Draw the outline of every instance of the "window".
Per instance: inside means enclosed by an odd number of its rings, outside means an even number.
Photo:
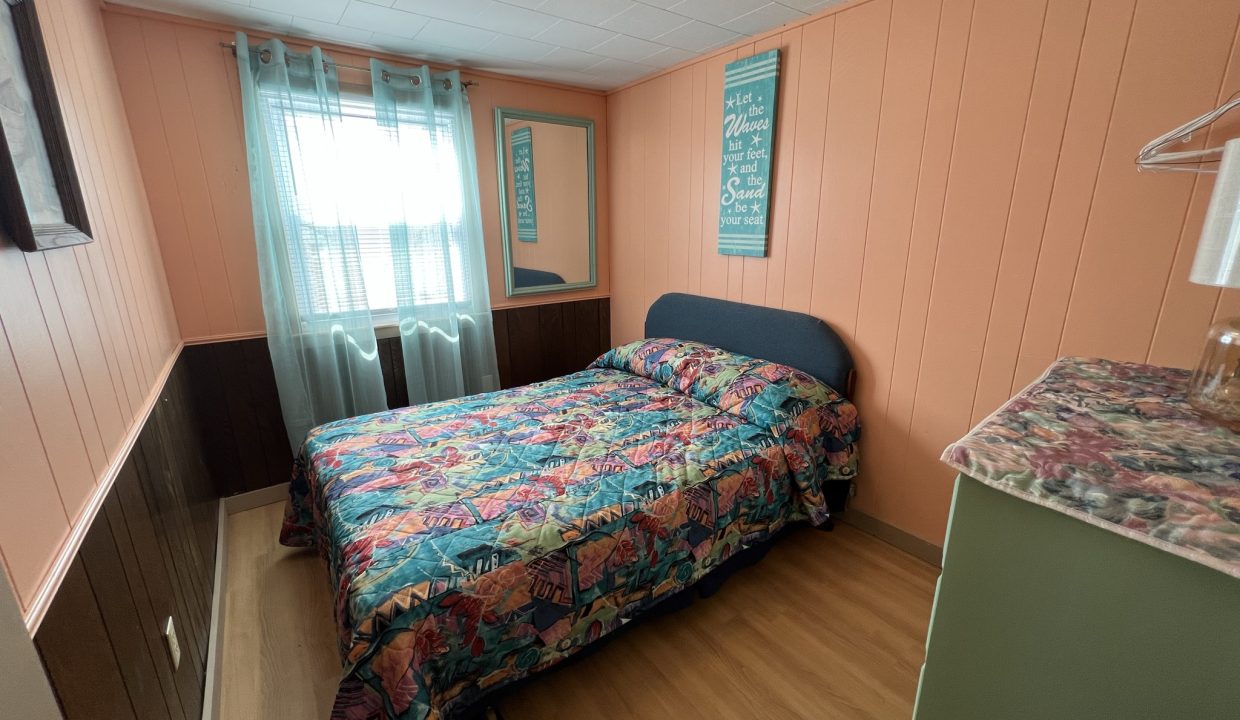
[[[466,276],[462,210],[464,202],[454,127],[446,115],[402,112],[398,132],[378,124],[374,102],[367,94],[342,92],[339,122],[326,123],[314,97],[264,92],[268,122],[284,124],[268,136],[287,139],[287,147],[275,148],[275,173],[286,229],[294,285],[303,316],[369,310],[377,322],[394,321],[399,298],[412,305],[432,305],[467,301],[472,279]]]

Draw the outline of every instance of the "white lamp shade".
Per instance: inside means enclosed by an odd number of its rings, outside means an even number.
[[[1240,287],[1240,137],[1226,142],[1195,257],[1190,276],[1192,282],[1199,284],[1235,288]]]

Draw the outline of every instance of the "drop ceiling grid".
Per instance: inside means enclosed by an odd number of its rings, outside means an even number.
[[[611,89],[729,43],[799,19],[843,0],[462,0],[115,0],[118,4],[421,58],[436,62],[602,90]]]

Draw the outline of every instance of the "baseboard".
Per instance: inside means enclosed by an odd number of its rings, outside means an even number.
[[[287,482],[232,496],[222,499],[228,515],[233,515],[248,510],[283,501],[288,498],[288,483]]]
[[[216,561],[214,571],[214,589],[212,599],[207,660],[203,702],[202,720],[219,720],[220,690],[220,678],[222,673],[223,655],[222,649],[227,575],[227,534],[228,516],[285,500],[288,496],[288,482],[224,498],[219,503],[217,526]]]
[[[841,520],[913,556],[937,567],[941,567],[942,559],[942,547],[936,545],[857,510],[849,509],[840,516]]]
[[[208,652],[203,700],[202,720],[217,720],[219,713],[219,680],[222,670],[223,655],[222,650],[224,605],[226,596],[225,585],[227,574],[227,520],[228,512],[225,501],[220,500],[217,517],[217,535],[213,590],[209,630]]]

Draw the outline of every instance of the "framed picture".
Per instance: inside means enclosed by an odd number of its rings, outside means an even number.
[[[27,253],[92,242],[81,189],[73,162],[33,0],[0,0],[0,232]]]

